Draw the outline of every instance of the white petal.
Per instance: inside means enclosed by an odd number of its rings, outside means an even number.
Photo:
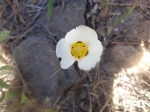
[[[78,65],[80,69],[88,71],[95,67],[97,62],[101,59],[97,57],[96,58],[90,55],[87,55],[86,57],[81,60],[78,61]]]
[[[95,59],[99,59],[97,61],[101,60],[100,59],[100,57],[103,51],[103,47],[100,41],[98,40],[94,40],[90,42],[88,46],[89,51],[89,55],[93,55],[91,56],[95,57]],[[96,57],[97,57],[98,58],[96,58]]]
[[[73,29],[66,34],[65,38],[68,43],[71,44],[78,41],[82,41],[87,43],[93,40],[97,40],[98,38],[98,37],[95,31],[89,27],[82,25],[80,26],[79,26],[74,29]]]
[[[76,60],[72,57],[68,57],[70,58],[63,58],[60,63],[61,64],[61,68],[64,69],[68,69],[75,61]]]
[[[98,40],[94,40],[90,42],[88,46],[89,47],[89,51],[88,55],[81,60],[78,60],[78,64],[79,68],[83,70],[88,70],[86,71],[90,70],[96,66],[96,63],[100,61],[100,58],[103,51],[103,47],[100,41]]]
[[[60,63],[61,63],[61,68],[66,69],[70,67],[75,61],[75,59],[71,54],[70,47],[66,41],[65,39],[61,39],[61,41],[60,39],[56,46],[56,55],[57,57],[62,59]]]
[[[56,46],[56,55],[58,58],[62,58],[70,55],[70,48],[66,41],[64,40],[66,39],[62,39],[60,40],[59,40]]]

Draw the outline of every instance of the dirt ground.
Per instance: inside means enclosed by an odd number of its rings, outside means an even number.
[[[0,10],[1,14],[0,27],[1,30],[6,29],[10,31],[11,33],[8,39],[3,43],[5,55],[8,51],[12,61],[8,63],[13,63],[16,69],[10,84],[11,88],[7,90],[18,94],[9,101],[0,100],[5,108],[3,112],[149,112],[150,110],[150,0],[55,0],[51,16],[48,16],[47,10],[48,4],[48,0],[7,0],[0,2]],[[79,25],[86,25],[92,28],[97,32],[99,39],[102,43],[104,48],[103,54],[100,61],[95,68],[88,72],[83,71],[78,68],[76,62],[73,66],[66,70],[62,70],[59,66],[59,61],[56,56],[55,51],[55,47],[59,39],[63,38],[67,32]]]

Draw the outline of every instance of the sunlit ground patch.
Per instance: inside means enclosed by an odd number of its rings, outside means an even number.
[[[143,50],[143,56],[138,64],[138,65],[132,67],[127,69],[122,69],[121,73],[115,74],[116,79],[115,77],[113,88],[114,88],[113,95],[113,100],[115,112],[148,112],[150,109],[150,52],[148,52],[144,47]]]
[[[11,82],[14,78],[14,69],[15,71],[13,64],[14,66],[14,63],[11,58],[7,55],[5,54],[7,54],[5,50],[3,50],[3,46],[4,45],[0,44],[0,112],[4,112],[6,107],[6,95],[10,87],[10,84]]]

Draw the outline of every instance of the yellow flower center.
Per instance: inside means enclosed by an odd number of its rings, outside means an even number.
[[[74,43],[73,42],[71,49],[71,53],[75,58],[79,59],[85,57],[88,53],[88,47],[86,43],[79,41]]]

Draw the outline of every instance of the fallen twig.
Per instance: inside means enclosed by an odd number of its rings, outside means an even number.
[[[7,0],[7,2],[11,7],[13,11],[19,19],[19,21],[24,25],[22,26],[26,26],[26,23],[23,17],[19,12],[14,4],[13,4],[11,0]]]
[[[140,44],[146,45],[150,45],[150,43],[135,43],[131,42],[133,43],[129,42],[116,42],[114,41],[110,43],[113,45],[142,45]]]

